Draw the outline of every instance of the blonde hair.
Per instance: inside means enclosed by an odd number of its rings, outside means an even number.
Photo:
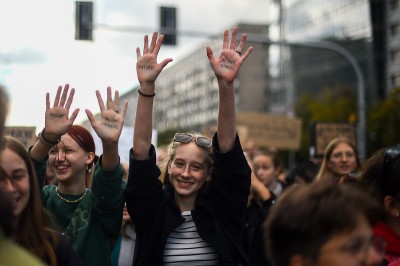
[[[322,162],[318,173],[315,179],[315,181],[327,180],[329,178],[336,175],[328,168],[328,164],[332,154],[334,150],[339,144],[344,143],[348,144],[353,150],[355,154],[356,158],[356,163],[357,165],[355,170],[360,172],[361,166],[356,147],[353,142],[351,142],[348,138],[342,137],[338,137],[331,140],[326,147],[324,153],[323,161]]]
[[[173,159],[176,153],[176,149],[180,146],[188,143],[184,143],[176,142],[173,139],[172,142],[168,145],[167,150],[167,155],[162,165],[163,167],[162,172],[160,178],[164,185],[170,185],[169,181],[169,177],[168,168],[169,165]],[[207,151],[207,156],[205,162],[208,172],[209,170],[210,172],[214,162],[213,155],[213,151],[212,147],[208,147],[208,148],[200,146],[198,146],[206,151]],[[207,137],[203,135],[198,133],[187,133],[193,136],[202,137]]]

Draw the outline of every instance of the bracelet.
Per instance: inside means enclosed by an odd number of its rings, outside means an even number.
[[[139,88],[138,91],[139,95],[146,97],[150,97],[151,98],[155,96],[156,94],[155,93],[151,94],[146,94],[141,92]]]
[[[44,128],[41,133],[38,134],[38,137],[39,139],[44,145],[52,147],[53,146],[57,145],[61,140],[62,139],[52,140],[48,139],[45,135],[45,128]]]

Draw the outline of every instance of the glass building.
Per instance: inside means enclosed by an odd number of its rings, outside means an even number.
[[[385,58],[384,32],[385,18],[385,1],[353,0],[282,0],[274,2],[280,5],[282,26],[280,33],[283,39],[290,43],[317,42],[325,41],[333,43],[348,51],[356,61],[361,70],[365,84],[365,99],[368,105],[372,103],[386,95],[389,85],[385,76],[387,65]],[[275,86],[270,90],[271,111],[280,110],[279,106],[286,105],[291,106],[300,95],[309,94],[317,96],[323,93],[324,89],[350,88],[357,95],[357,76],[348,59],[331,49],[310,47],[304,46],[284,46],[280,56],[283,66],[279,74],[280,82],[275,82]]]

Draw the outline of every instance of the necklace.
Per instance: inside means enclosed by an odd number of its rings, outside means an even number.
[[[66,199],[60,195],[58,191],[58,186],[56,189],[56,193],[59,198],[64,201],[68,203],[76,203],[82,200],[83,198],[87,193],[88,189],[86,187],[85,191],[81,197],[75,200],[70,200]]]

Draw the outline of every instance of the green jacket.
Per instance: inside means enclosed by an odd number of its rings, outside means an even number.
[[[55,222],[59,225],[55,229],[61,230],[71,237],[73,247],[85,266],[94,266],[111,265],[111,253],[120,233],[122,221],[122,215],[124,203],[124,187],[121,183],[123,172],[122,168],[119,164],[113,171],[107,171],[101,168],[101,157],[99,161],[95,166],[92,187],[88,190],[86,195],[78,203],[69,203],[63,200],[57,195],[56,186],[52,185],[47,185],[42,187],[42,196],[43,204],[48,211],[54,216]],[[39,181],[43,186],[46,168],[46,161],[41,162],[33,160]],[[60,194],[63,198],[71,201],[79,199],[82,195],[77,196]]]

